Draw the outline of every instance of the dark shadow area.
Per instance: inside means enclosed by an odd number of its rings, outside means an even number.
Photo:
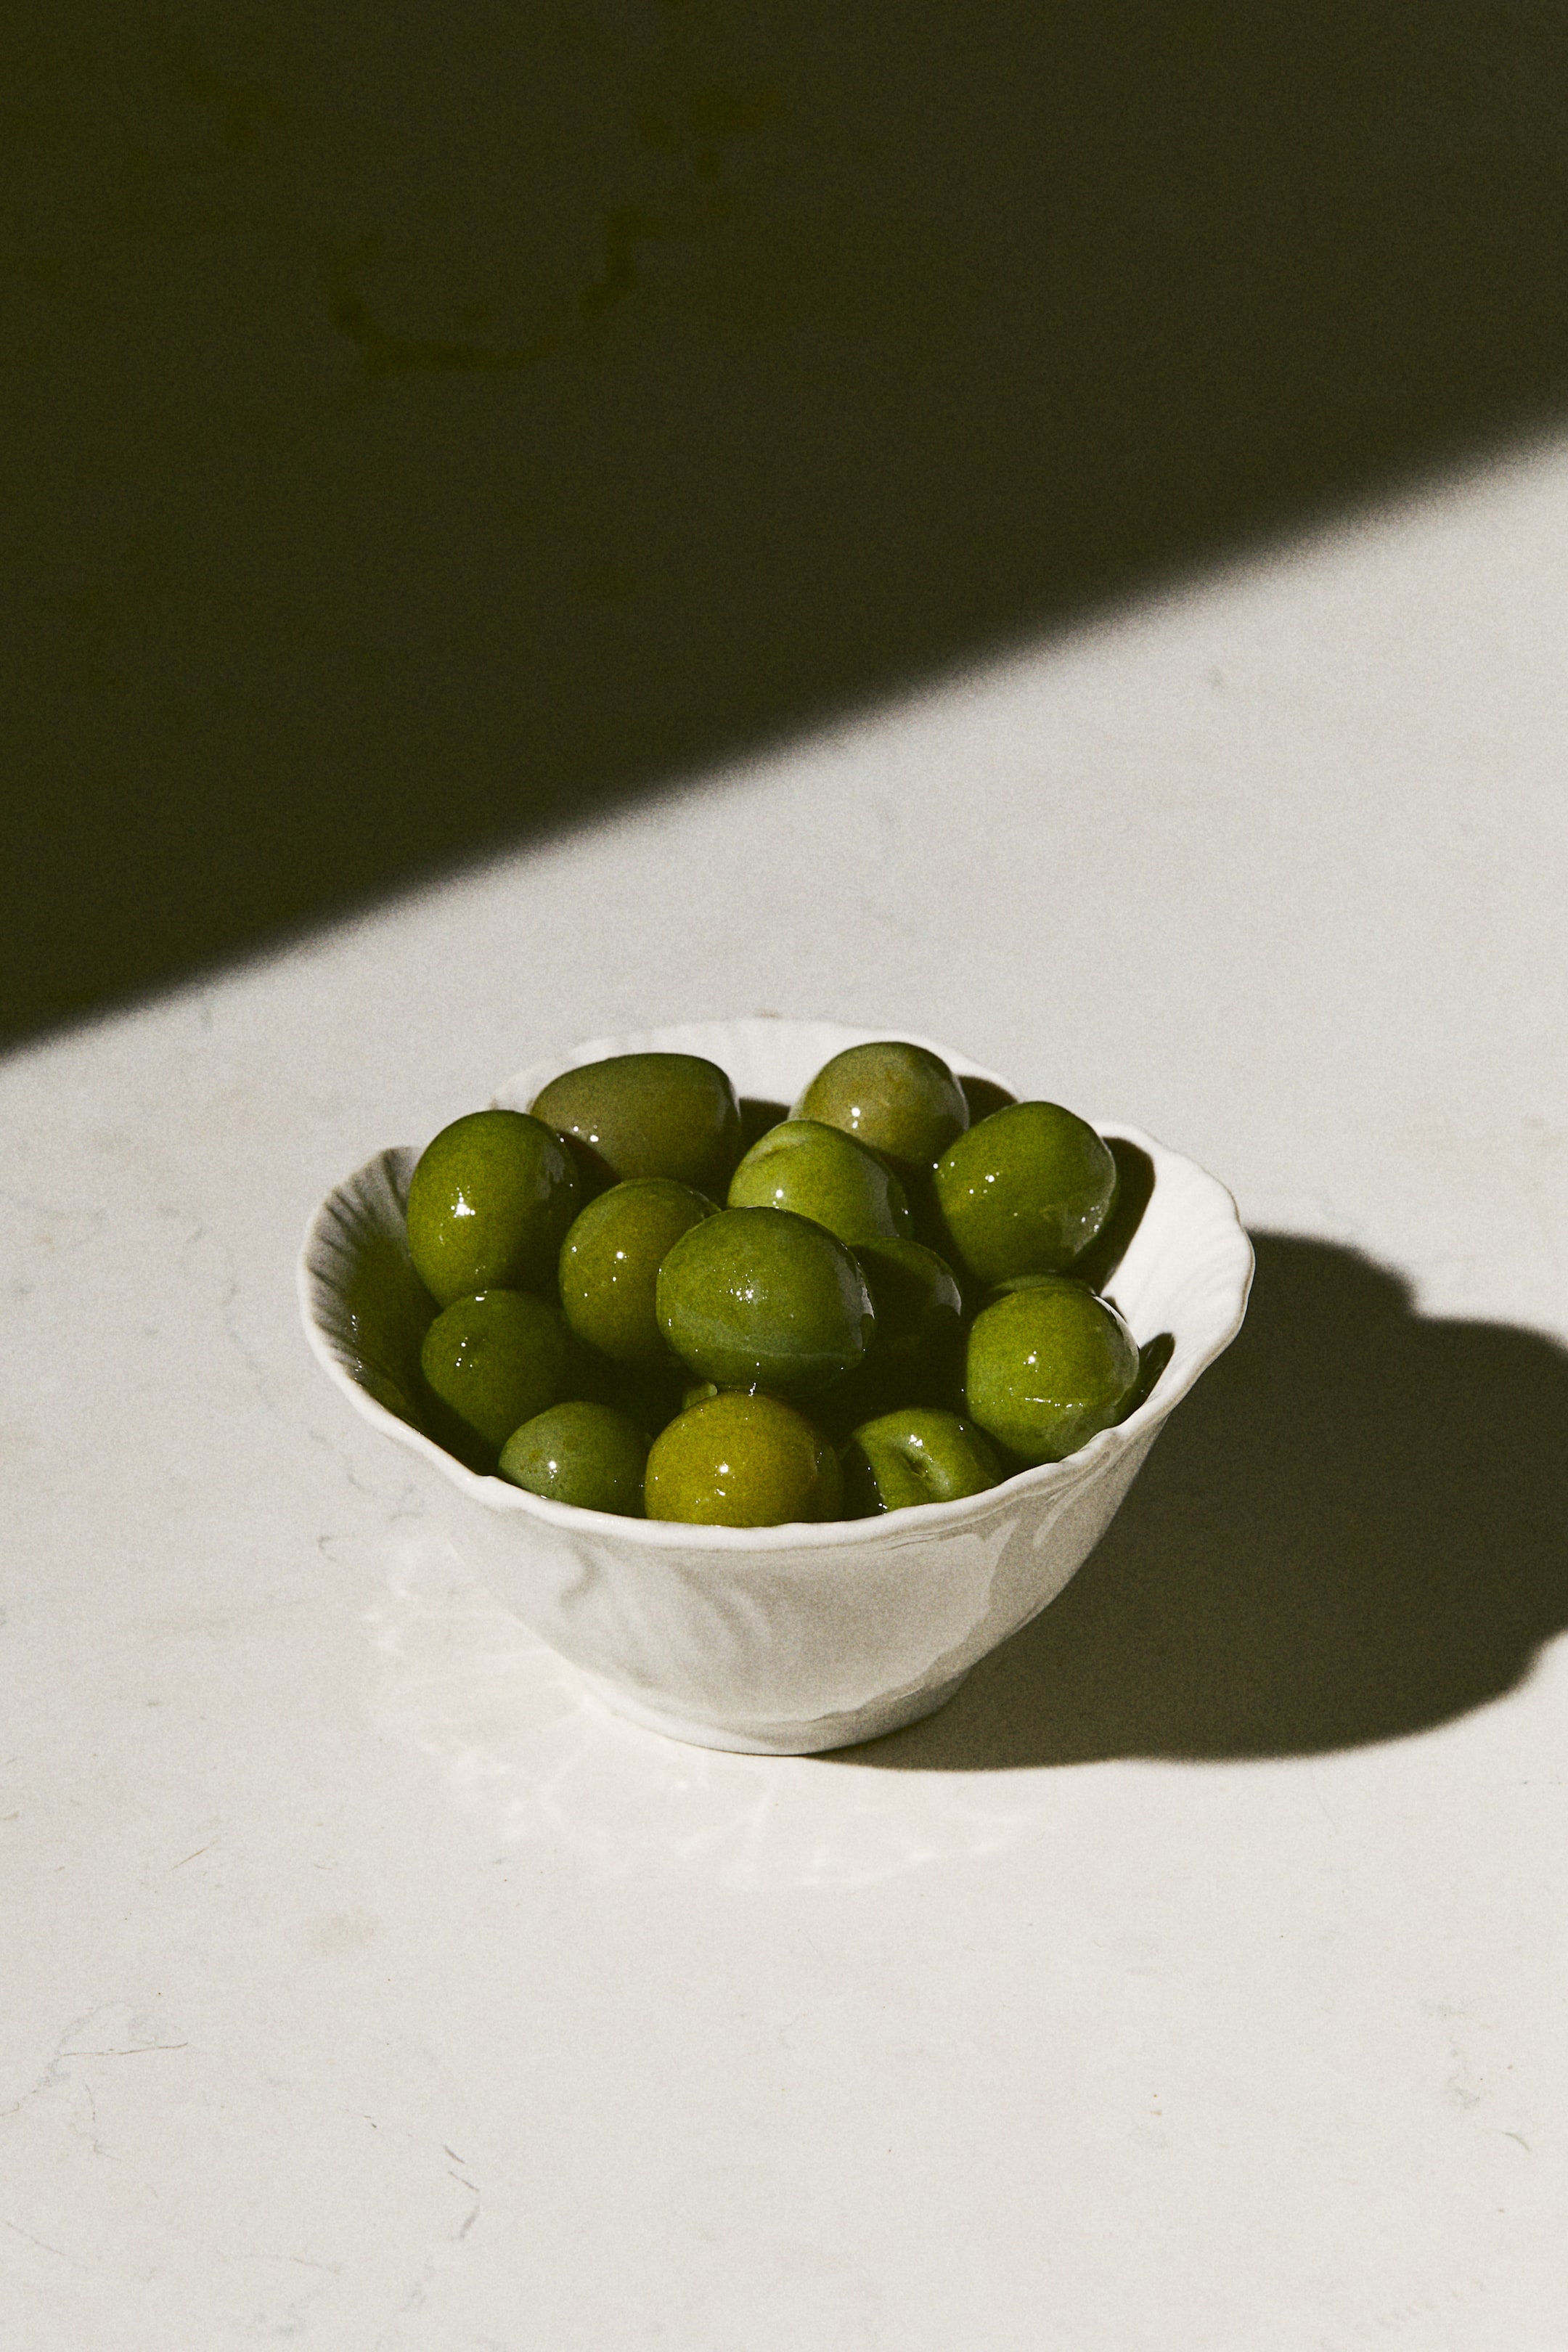
[[[966,1101],[971,1126],[974,1125],[998,1109],[1008,1106],[1017,1098],[1006,1089],[994,1081],[963,1074],[958,1081]]]
[[[790,1106],[763,1098],[742,1097],[740,1100],[742,1146],[746,1151],[766,1133],[789,1117]]]
[[[736,749],[1542,422],[1568,383],[1568,16],[1517,0],[1310,0],[1287,10],[1220,0],[894,0],[756,9],[731,0],[455,0],[445,8],[279,0],[19,0],[0,36],[7,119],[0,162],[0,436],[5,450],[0,1034],[15,1037],[237,954],[456,862],[573,824]]]
[[[1174,1335],[1166,1331],[1156,1334],[1140,1346],[1138,1377],[1120,1417],[1124,1420],[1149,1400],[1174,1354]]]
[[[1141,1148],[1121,1137],[1108,1138],[1117,1173],[1116,1190],[1110,1216],[1091,1244],[1070,1268],[1074,1275],[1100,1291],[1106,1290],[1141,1223],[1153,1192],[1154,1171],[1152,1160]]]
[[[1175,1412],[1100,1549],[1058,1601],[975,1672],[938,1717],[834,1760],[885,1769],[977,1770],[1131,1757],[1229,1759],[1317,1753],[1411,1734],[1454,1718],[1517,1685],[1542,1644],[1568,1626],[1568,1353],[1542,1337],[1505,1325],[1421,1318],[1397,1276],[1349,1251],[1305,1239],[1257,1236],[1258,1273],[1244,1332]]]

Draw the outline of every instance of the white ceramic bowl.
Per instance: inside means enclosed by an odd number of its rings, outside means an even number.
[[[1147,1153],[1153,1179],[1146,1208],[1107,1288],[1142,1344],[1169,1335],[1170,1360],[1139,1409],[1063,1463],[1030,1469],[974,1497],[855,1522],[742,1530],[630,1519],[565,1507],[466,1469],[415,1426],[419,1341],[432,1308],[407,1260],[404,1210],[417,1149],[384,1150],[331,1194],[310,1221],[299,1268],[302,1318],[316,1357],[354,1408],[405,1451],[457,1549],[518,1617],[575,1665],[609,1705],[650,1727],[700,1745],[769,1755],[814,1752],[876,1737],[936,1710],[977,1661],[1055,1599],[1101,1537],[1168,1414],[1240,1328],[1253,1258],[1230,1194],[1195,1164],[1114,1119],[1100,1130]],[[522,1109],[561,1071],[615,1054],[664,1049],[703,1055],[727,1069],[740,1093],[789,1104],[821,1064],[848,1045],[899,1033],[764,1018],[659,1029],[596,1040],[522,1071],[500,1089],[496,1103]],[[995,1078],[948,1046],[928,1043],[962,1076]]]

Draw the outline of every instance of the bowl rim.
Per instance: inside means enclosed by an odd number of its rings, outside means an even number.
[[[1168,1367],[1138,1409],[1061,1462],[1028,1466],[979,1494],[858,1519],[786,1523],[749,1528],[625,1517],[558,1502],[468,1468],[372,1395],[343,1362],[317,1313],[318,1264],[329,1247],[341,1248],[342,1202],[374,1175],[404,1191],[421,1146],[391,1146],[376,1153],[327,1192],[308,1221],[296,1267],[297,1295],[308,1345],[331,1381],[371,1424],[426,1458],[453,1486],[483,1507],[581,1538],[615,1538],[640,1550],[754,1555],[813,1553],[871,1546],[893,1550],[963,1525],[981,1528],[1027,1495],[1066,1501],[1076,1488],[1097,1478],[1115,1458],[1152,1433],[1237,1334],[1245,1316],[1254,1267],[1253,1249],[1230,1191],[1199,1164],[1127,1120],[1092,1120],[1100,1133],[1146,1150],[1157,1173],[1182,1171],[1205,1191],[1233,1246],[1201,1344],[1181,1368]],[[525,1066],[499,1088],[492,1103],[526,1088],[532,1095],[559,1072],[615,1053],[693,1049],[666,1045],[677,1024],[659,1029],[601,1039]],[[849,1032],[847,1024],[761,1016],[784,1027],[844,1028],[847,1042],[894,1037],[939,1052],[958,1075],[1008,1082],[945,1046],[900,1027]],[[679,1024],[682,1035],[738,1027],[733,1022]]]

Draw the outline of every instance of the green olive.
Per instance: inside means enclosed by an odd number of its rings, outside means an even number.
[[[660,1326],[674,1353],[698,1376],[726,1389],[763,1387],[795,1395],[822,1391],[862,1360],[874,1333],[874,1313],[866,1280],[849,1250],[817,1223],[773,1207],[726,1209],[692,1227],[675,1243],[658,1269],[656,1307]]]
[[[500,1452],[500,1473],[510,1482],[538,1495],[581,1507],[631,1517],[644,1517],[644,1478],[649,1442],[629,1418],[604,1404],[568,1401],[539,1413],[513,1431]]]
[[[1070,1265],[1096,1236],[1110,1213],[1117,1187],[1116,1163],[1106,1143],[1088,1123],[1058,1105],[1028,1100],[996,1110],[951,1144],[937,1163],[933,1178],[936,1206],[952,1250],[968,1270],[987,1284],[998,1284],[1018,1275],[1058,1272]]]
[[[1005,1473],[988,1437],[970,1421],[946,1411],[914,1408],[892,1412],[857,1426],[843,1456],[846,1509],[850,1516],[863,1516],[964,1497],[995,1486]]]
[[[910,1169],[930,1167],[954,1139],[968,1128],[970,1116],[963,1091],[946,1063],[927,1048],[899,1041],[881,1041],[851,1047],[830,1059],[809,1083],[795,1106],[794,1117],[820,1121],[845,1131]]]
[[[735,1092],[726,1074],[710,1061],[689,1055],[657,1052],[614,1056],[565,1072],[544,1087],[531,1107],[534,1116],[573,1140],[606,1183],[658,1175],[689,1185],[715,1200],[721,1199],[741,1155],[741,1117]]]
[[[898,1239],[864,1242],[856,1245],[855,1254],[870,1288],[877,1322],[877,1352],[889,1354],[945,1345],[958,1339],[962,1311],[961,1288],[952,1270],[938,1253],[914,1241]]]
[[[825,1433],[795,1408],[771,1395],[728,1392],[700,1402],[672,1421],[655,1441],[647,1457],[645,1493],[647,1517],[705,1525],[759,1527],[836,1518],[841,1511],[842,1484],[837,1457]]]
[[[616,1184],[584,1209],[569,1230],[561,1251],[558,1276],[562,1309],[580,1339],[619,1364],[652,1370],[669,1364],[669,1350],[656,1318],[656,1286],[659,1264],[679,1235],[716,1212],[713,1203],[687,1185],[667,1178],[641,1178]]]
[[[864,1241],[907,1236],[910,1231],[910,1207],[902,1183],[878,1155],[838,1129],[815,1120],[796,1118],[772,1129],[742,1160],[729,1187],[728,1205],[732,1208],[773,1207],[809,1218],[853,1247]]]
[[[1121,1314],[1080,1282],[1061,1277],[1002,1296],[977,1316],[967,1339],[964,1394],[968,1413],[994,1440],[1028,1463],[1063,1460],[1123,1416],[1137,1389],[1140,1373],[1139,1349]]]
[[[407,1204],[408,1244],[415,1268],[440,1306],[494,1288],[536,1289],[552,1283],[561,1244],[578,1210],[579,1188],[575,1167],[558,1136],[546,1125],[524,1113],[493,1108],[468,1115],[448,1125],[427,1145],[414,1171]]]
[[[556,1402],[573,1384],[574,1345],[557,1311],[531,1293],[498,1287],[448,1305],[432,1322],[421,1346],[421,1367],[429,1387],[444,1403],[493,1448],[499,1448],[516,1427]]]
[[[870,1292],[875,1319],[874,1339],[864,1360],[822,1401],[821,1411],[837,1433],[901,1406],[945,1404],[957,1399],[962,1381],[963,1304],[960,1285],[939,1254],[915,1242],[900,1239],[858,1244],[855,1254]]]

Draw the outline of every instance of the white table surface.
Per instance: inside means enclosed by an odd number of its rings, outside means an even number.
[[[1035,646],[216,980],[16,1055],[0,1071],[6,1683],[0,2344],[153,2352],[286,2339],[342,2352],[797,2352],[1540,2350],[1567,2342],[1564,1952],[1565,1565],[1568,453],[1547,445]],[[422,1140],[525,1060],[601,1030],[764,1009],[931,1032],[1089,1115],[1131,1117],[1220,1173],[1265,1241],[1249,1331],[1174,1420],[1108,1540],[1069,1591],[928,1725],[847,1758],[766,1761],[680,1748],[605,1714],[420,1525],[396,1450],[353,1417],[306,1356],[292,1297],[294,1251],[320,1193],[383,1143]]]

